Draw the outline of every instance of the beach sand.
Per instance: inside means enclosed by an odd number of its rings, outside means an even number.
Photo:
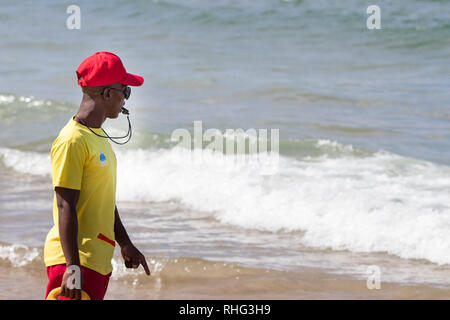
[[[229,299],[233,300],[246,299],[251,300],[255,299],[259,300],[338,299],[450,299],[450,289],[442,289],[425,286],[407,286],[390,283],[381,283],[380,289],[368,290],[365,280],[353,280],[342,277],[309,270],[304,272],[283,272],[243,268],[239,268],[241,274],[236,278],[235,274],[227,273],[211,276],[198,274],[183,276],[175,274],[171,275],[164,272],[153,274],[149,277],[139,273],[139,276],[126,276],[119,279],[111,278],[105,300],[169,300],[176,299],[211,300]],[[47,279],[44,268],[14,268],[3,265],[0,269],[0,300],[38,300],[43,299],[47,283]]]

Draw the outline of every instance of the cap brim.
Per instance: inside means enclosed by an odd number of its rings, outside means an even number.
[[[144,78],[140,76],[128,73],[127,73],[125,77],[119,82],[122,84],[132,86],[140,86],[143,84],[144,80]]]

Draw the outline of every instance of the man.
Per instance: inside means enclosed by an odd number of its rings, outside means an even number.
[[[141,263],[147,275],[151,275],[144,256],[132,243],[121,221],[115,203],[116,181],[116,157],[101,126],[107,118],[117,118],[130,94],[130,86],[141,86],[144,80],[142,77],[127,73],[119,57],[109,52],[98,52],[84,60],[77,70],[78,83],[82,88],[83,95],[79,110],[59,133],[51,148],[52,179],[54,191],[53,215],[54,225],[47,235],[44,251],[44,259],[49,280],[46,292],[46,297],[53,288],[62,287],[60,296],[80,300],[82,289],[94,300],[103,300],[112,270],[111,262],[116,240],[120,247],[127,268],[137,268]]]

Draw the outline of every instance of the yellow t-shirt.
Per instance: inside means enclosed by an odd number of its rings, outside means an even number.
[[[51,147],[51,160],[53,189],[59,187],[80,190],[79,200],[76,206],[78,221],[78,246],[81,265],[105,275],[112,271],[111,260],[113,256],[115,244],[114,228],[116,181],[116,158],[108,139],[99,137],[90,131],[88,127],[74,121],[72,117],[59,134]],[[56,198],[54,193],[53,210],[53,217],[54,225],[48,233],[44,248],[44,260],[46,266],[66,263],[59,238],[58,219],[59,215]],[[104,136],[104,132],[99,128],[90,128],[98,134]]]

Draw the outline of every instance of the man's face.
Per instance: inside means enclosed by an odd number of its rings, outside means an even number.
[[[126,86],[119,83],[115,83],[105,88],[103,93],[106,104],[106,118],[117,118],[121,112],[121,110],[125,103],[125,97],[124,90]]]

